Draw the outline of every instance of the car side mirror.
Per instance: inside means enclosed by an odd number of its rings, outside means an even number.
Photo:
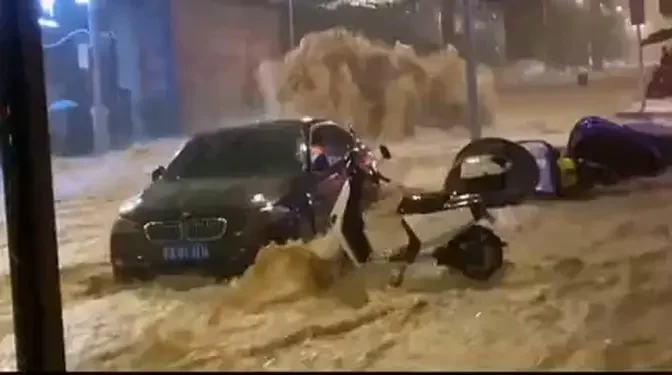
[[[166,170],[167,169],[163,166],[160,166],[153,170],[151,174],[151,178],[152,182],[154,182],[162,178]]]
[[[384,160],[388,160],[392,158],[391,152],[390,151],[388,147],[384,145],[380,145],[379,148],[381,155]]]

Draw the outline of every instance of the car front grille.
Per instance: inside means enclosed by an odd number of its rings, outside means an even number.
[[[218,218],[192,218],[181,221],[152,221],[144,225],[144,230],[146,238],[152,242],[189,241],[213,241],[223,237],[227,229],[227,219],[216,217]]]
[[[182,239],[182,230],[180,222],[150,222],[144,225],[145,236],[151,241],[178,241]]]
[[[183,233],[186,240],[195,241],[207,241],[219,239],[223,236],[227,228],[227,221],[222,218],[210,218],[206,219],[191,219],[182,223]]]

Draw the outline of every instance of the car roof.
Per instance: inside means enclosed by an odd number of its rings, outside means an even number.
[[[339,125],[331,120],[308,118],[295,118],[293,119],[286,119],[264,120],[248,123],[244,123],[239,125],[200,132],[194,135],[191,139],[206,138],[213,137],[213,136],[233,134],[241,132],[252,132],[268,130],[283,129],[289,131],[293,129],[300,131],[302,127],[307,124],[310,128],[320,125],[328,124]]]

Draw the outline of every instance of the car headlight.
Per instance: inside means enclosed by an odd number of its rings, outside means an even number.
[[[285,214],[290,212],[290,209],[284,206],[276,204],[273,204],[269,202],[262,207],[260,209],[261,212],[267,212],[277,214]]]
[[[122,215],[128,214],[134,210],[141,204],[142,200],[139,194],[128,199],[121,204],[119,208],[119,214]]]
[[[256,194],[251,198],[251,202],[262,212],[266,212],[282,214],[289,212],[288,208],[284,206],[276,204],[274,199],[270,199],[266,197],[262,194]]]

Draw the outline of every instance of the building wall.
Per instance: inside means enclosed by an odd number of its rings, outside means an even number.
[[[276,58],[282,54],[282,15],[278,8],[267,6],[253,6],[241,4],[243,2],[229,2],[213,0],[172,0],[172,28],[178,67],[177,72],[182,101],[183,117],[188,131],[200,131],[215,128],[225,123],[228,118],[247,115],[262,107],[262,98],[257,87],[255,76],[259,63],[266,59]]]
[[[124,0],[107,1],[108,26],[117,38],[119,81],[121,87],[131,90],[135,128],[134,134],[136,138],[152,138],[184,132],[184,123],[180,111],[181,91],[177,80],[176,59],[172,32],[170,4],[163,0],[146,0],[142,1]]]
[[[441,3],[437,0],[425,0],[417,3],[417,13],[412,14],[412,21],[411,21],[420,37],[432,43],[439,45],[443,44],[441,25]]]
[[[140,53],[139,41],[134,30],[134,20],[137,18],[130,2],[117,0],[109,3],[108,13],[110,29],[113,31],[117,39],[118,57],[119,86],[131,91],[132,115],[134,124],[133,135],[135,139],[142,138],[145,133],[145,126],[144,121],[141,115],[140,107],[142,96]]]

